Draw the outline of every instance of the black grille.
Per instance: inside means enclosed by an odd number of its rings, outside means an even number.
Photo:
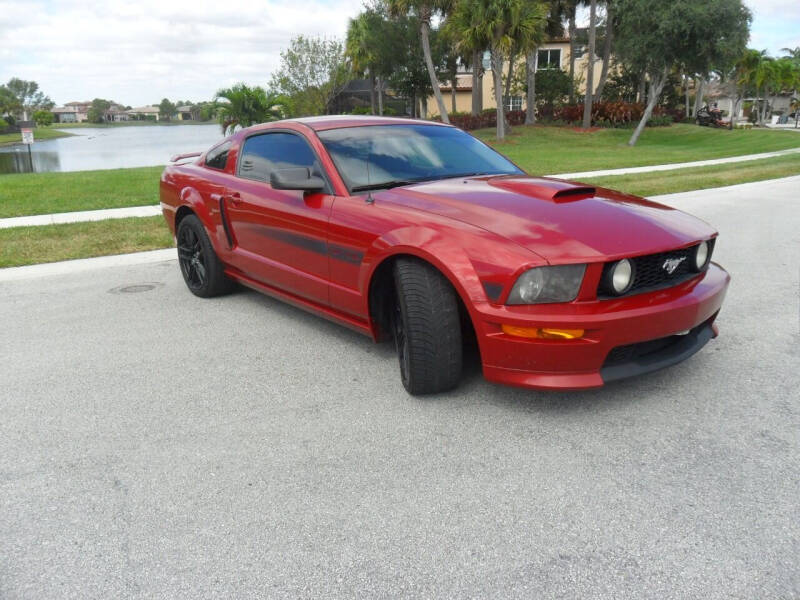
[[[697,273],[693,268],[694,256],[697,245],[686,248],[631,258],[634,265],[634,282],[630,289],[622,296],[627,296],[656,290],[676,285],[694,277]],[[598,292],[598,298],[603,299],[619,297],[608,285],[610,271],[617,262],[605,264]],[[669,273],[665,267],[665,263],[670,260],[676,260],[680,261],[673,272]],[[708,241],[709,249],[709,260],[713,251],[714,239]]]
[[[658,353],[681,341],[683,336],[674,335],[654,340],[623,346],[614,347],[609,353],[604,366],[614,365],[629,362]]]

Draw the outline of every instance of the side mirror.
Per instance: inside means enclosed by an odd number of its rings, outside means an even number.
[[[270,176],[270,184],[274,189],[289,190],[300,190],[308,192],[314,192],[323,190],[326,186],[324,179],[318,176],[312,175],[309,168],[287,168],[273,171]]]

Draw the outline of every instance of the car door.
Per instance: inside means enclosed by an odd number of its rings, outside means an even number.
[[[313,173],[326,178],[317,156],[305,137],[295,131],[281,130],[254,134],[243,140],[238,153],[235,179],[225,192],[225,206],[234,244],[230,262],[247,275],[263,283],[320,304],[329,304],[329,281],[327,247],[327,227],[334,196],[330,194],[330,183],[322,193],[272,189],[269,183],[271,174],[274,170],[303,167],[311,169]]]

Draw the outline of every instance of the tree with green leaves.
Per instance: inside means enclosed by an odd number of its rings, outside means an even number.
[[[526,112],[525,125],[536,123],[536,100],[537,78],[536,66],[538,50],[538,45],[533,45],[529,50],[526,57],[525,87],[526,93]],[[547,18],[545,28],[546,38],[559,38],[564,36],[563,22],[565,15],[566,5],[565,0],[548,0],[545,5],[547,9]]]
[[[17,78],[12,78],[5,84],[6,93],[10,94],[15,100],[13,104],[15,112],[22,114],[22,119],[27,121],[33,112],[40,109],[45,110],[50,110],[55,105],[53,101],[40,90],[37,82],[33,81],[28,81]]]
[[[215,97],[216,110],[223,133],[236,126],[247,127],[256,124],[276,120],[283,117],[280,98],[276,95],[268,93],[260,86],[250,87],[243,83],[239,83],[230,87],[218,90]],[[220,102],[221,98],[225,102]]]
[[[45,127],[51,125],[54,121],[54,117],[53,113],[48,110],[38,110],[33,113],[32,117],[34,121],[38,127]]]
[[[390,44],[394,54],[393,69],[387,80],[388,84],[400,95],[411,100],[415,116],[425,118],[427,114],[427,98],[434,94],[434,90],[427,68],[422,46],[419,42],[419,21],[414,15],[406,15],[392,18],[387,33],[391,40]],[[438,50],[439,44],[432,44],[432,59],[439,65],[440,57],[434,53]],[[431,36],[435,39],[439,32],[433,31]]]
[[[448,115],[441,92],[439,80],[435,68],[431,49],[430,36],[432,18],[437,15],[445,15],[452,7],[453,0],[386,0],[392,16],[415,16],[419,26],[419,33],[423,56],[433,92],[439,109],[442,121],[449,124]]]
[[[107,112],[108,112],[111,106],[111,102],[105,99],[95,98],[91,104],[87,114],[88,121],[94,123],[102,123],[106,121]]]
[[[273,75],[269,87],[279,95],[285,96],[286,107],[292,116],[302,116],[327,114],[334,98],[353,77],[353,73],[347,62],[344,43],[340,40],[300,35],[292,39],[288,48],[280,53],[281,63],[279,68]]]
[[[497,139],[502,140],[510,130],[506,122],[503,98],[503,60],[510,55],[513,48],[526,53],[533,47],[542,42],[547,12],[543,4],[526,0],[460,0],[452,16],[454,30],[459,33],[458,38],[470,47],[482,45],[489,48],[491,59],[497,115]]]
[[[617,9],[619,20],[616,46],[618,57],[636,71],[645,72],[649,81],[649,93],[644,114],[627,144],[633,146],[640,136],[658,101],[671,69],[675,66],[686,65],[692,72],[707,73],[714,69],[724,69],[741,55],[749,35],[751,13],[740,0],[707,0],[703,2],[688,0],[654,3],[650,0],[618,0]]]
[[[0,116],[5,115],[13,115],[22,111],[22,105],[17,97],[4,85],[0,85]]]
[[[167,98],[163,98],[158,105],[159,111],[159,116],[161,120],[167,121],[171,121],[176,112],[176,104],[172,102]]]
[[[345,44],[345,54],[355,75],[368,77],[370,81],[370,94],[371,114],[383,114],[383,89],[385,80],[391,76],[395,69],[398,53],[403,51],[397,44],[398,34],[395,23],[389,19],[383,5],[377,4],[367,8],[349,23]]]

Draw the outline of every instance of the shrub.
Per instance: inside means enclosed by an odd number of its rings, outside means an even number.
[[[354,107],[352,111],[351,110],[351,114],[356,115],[367,115],[371,114],[371,110],[370,107],[362,106],[358,106],[360,107]]]

